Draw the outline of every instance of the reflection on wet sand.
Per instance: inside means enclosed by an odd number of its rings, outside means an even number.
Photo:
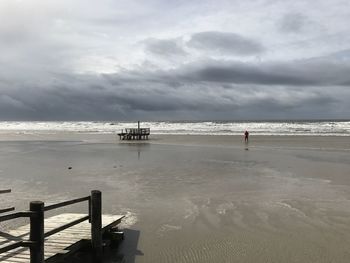
[[[123,226],[126,238],[118,251],[111,251],[106,258],[110,262],[117,262],[123,254],[126,262],[343,262],[348,262],[348,246],[350,240],[350,180],[348,175],[350,170],[350,157],[346,140],[343,148],[338,144],[337,149],[330,149],[328,144],[320,143],[319,139],[307,138],[307,146],[293,144],[290,139],[279,138],[278,145],[269,145],[265,140],[261,146],[255,137],[249,144],[235,143],[233,139],[211,138],[180,138],[164,137],[144,144],[132,143],[94,143],[46,142],[2,142],[0,150],[0,177],[3,184],[13,189],[12,198],[20,209],[21,204],[38,198],[50,201],[58,201],[83,195],[93,188],[103,191],[104,213],[128,214]],[[71,209],[76,212],[83,211],[85,207],[76,206]]]

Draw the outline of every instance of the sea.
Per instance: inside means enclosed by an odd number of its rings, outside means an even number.
[[[247,129],[251,134],[269,136],[350,136],[350,120],[287,120],[279,121],[147,121],[141,122],[141,127],[151,128],[151,134],[188,135],[241,135]],[[63,132],[99,134],[110,134],[117,133],[126,128],[137,128],[137,121],[128,122],[124,121],[117,121],[99,122],[93,121],[47,121],[43,122],[39,121],[2,121],[0,124],[0,133],[34,134],[41,133],[53,134]]]

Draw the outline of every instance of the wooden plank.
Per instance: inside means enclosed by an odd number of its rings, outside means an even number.
[[[16,210],[15,209],[15,207],[7,207],[9,208],[0,209],[0,213],[6,213],[12,211]]]

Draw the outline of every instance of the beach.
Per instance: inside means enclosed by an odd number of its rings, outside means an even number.
[[[64,263],[100,263],[103,249],[104,263],[349,263],[350,257],[350,1],[342,0],[291,1],[275,0],[231,1],[227,0],[181,1],[158,0],[148,1],[78,1],[0,0],[0,222],[0,263],[25,263],[29,256],[32,263],[63,263],[63,258],[73,256]]]
[[[117,254],[124,254],[126,262],[329,262],[347,262],[350,254],[350,141],[348,136],[257,136],[251,135],[249,143],[245,144],[242,136],[226,135],[152,135],[149,141],[119,141],[115,134],[88,134],[72,132],[38,133],[32,134],[1,132],[0,137],[0,170],[1,188],[12,188],[13,193],[1,196],[3,204],[15,203],[17,209],[26,209],[29,201],[36,199],[52,202],[88,195],[91,189],[100,189],[103,195],[103,213],[126,214],[123,226],[126,237]],[[76,205],[62,211],[84,212],[87,208]],[[2,225],[4,229],[13,225]]]

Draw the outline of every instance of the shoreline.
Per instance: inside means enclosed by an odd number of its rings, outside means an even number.
[[[105,143],[128,144],[150,144],[181,145],[204,146],[212,146],[228,148],[231,147],[238,148],[236,147],[264,148],[307,149],[313,149],[350,151],[350,139],[346,136],[339,136],[289,135],[278,136],[274,135],[250,135],[248,144],[245,144],[243,135],[177,135],[151,134],[149,140],[145,140],[137,141],[138,140],[124,141],[120,140],[116,134],[83,133],[69,132],[64,132],[60,133],[41,133],[29,134],[7,133],[0,133],[0,142],[33,141],[61,142],[88,143]]]

